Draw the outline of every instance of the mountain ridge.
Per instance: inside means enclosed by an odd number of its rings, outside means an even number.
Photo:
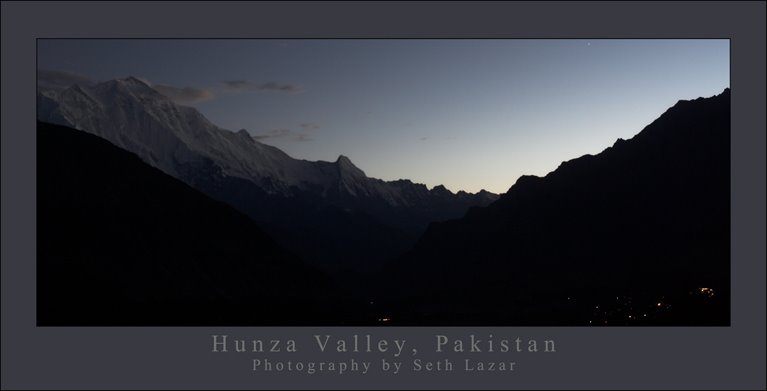
[[[99,136],[140,157],[143,161],[184,182],[214,199],[229,204],[249,216],[267,230],[282,246],[294,249],[304,258],[315,264],[333,268],[370,270],[405,251],[426,228],[430,222],[459,217],[470,207],[492,203],[498,196],[488,192],[455,194],[428,190],[426,186],[408,181],[387,181],[369,177],[343,154],[333,162],[295,159],[276,147],[261,143],[243,129],[235,132],[220,128],[208,120],[195,108],[179,105],[138,78],[130,77],[86,85],[77,84],[64,88],[40,87],[37,92],[38,120],[75,128]],[[355,238],[356,244],[350,247],[342,235]]]
[[[728,89],[712,97],[678,102],[629,140],[619,140],[596,155],[585,155],[565,162],[544,177],[522,176],[497,201],[485,207],[471,208],[462,218],[431,223],[414,247],[397,261],[388,265],[381,284],[394,283],[407,288],[391,306],[403,324],[443,324],[587,325],[589,321],[610,324],[639,324],[643,320],[622,318],[607,300],[628,297],[634,307],[646,306],[653,322],[664,324],[728,324],[730,225],[729,163],[730,153],[730,93]],[[666,300],[674,301],[675,310],[660,314],[647,308]],[[697,301],[696,289],[716,289],[716,299]],[[592,314],[595,306],[612,312]],[[451,316],[443,303],[451,303]]]
[[[178,173],[169,162],[162,162],[155,158],[148,158],[146,152],[122,139],[113,132],[105,131],[112,126],[103,123],[98,126],[87,119],[106,115],[111,118],[120,118],[125,114],[105,103],[113,98],[105,95],[107,91],[123,98],[132,97],[148,105],[157,105],[160,110],[146,110],[154,119],[181,139],[185,147],[195,152],[203,153],[202,157],[211,159],[223,167],[225,174],[252,181],[258,185],[263,183],[259,180],[265,176],[276,177],[286,183],[280,190],[288,191],[291,186],[303,187],[307,184],[328,186],[321,178],[317,169],[309,167],[314,164],[322,164],[327,161],[311,161],[293,158],[277,148],[257,141],[244,129],[234,132],[215,126],[194,108],[178,105],[143,81],[133,76],[120,79],[110,80],[92,85],[74,84],[67,88],[59,90],[43,87],[38,90],[38,102],[47,98],[48,104],[39,105],[38,118],[43,121],[68,126],[93,133],[117,143],[117,145],[137,153],[145,160],[176,177]],[[223,147],[235,140],[231,135],[243,135],[248,134],[248,147],[255,146],[257,148],[239,152],[234,156],[227,156],[240,164],[223,164],[221,153],[225,152]],[[184,136],[186,128],[178,122],[179,118],[189,122],[188,130],[201,129],[210,134],[204,135],[208,142],[217,143],[212,151]],[[267,173],[247,160],[250,155],[266,156],[266,160],[280,160],[280,165],[275,170],[273,165]],[[82,101],[72,94],[79,94],[92,103],[84,106],[94,110],[86,113],[77,113],[77,106]],[[335,162],[359,171],[364,177],[364,172],[358,168],[345,155],[340,155]],[[289,175],[274,175],[281,171],[289,172]],[[111,112],[101,113],[94,109],[103,109]],[[133,102],[129,100],[124,102],[129,108]],[[169,115],[161,115],[162,112],[172,113]],[[374,177],[368,179],[380,181]],[[122,123],[123,127],[131,125]]]
[[[227,134],[211,131],[197,110],[156,100],[155,91],[138,78],[84,88],[79,86],[59,92],[37,91],[43,118],[81,120],[89,126],[113,126],[104,132],[116,141],[79,132],[96,143],[124,144],[146,154],[141,160],[172,167],[187,190],[198,190],[247,214],[224,224],[251,228],[225,234],[193,220],[197,216],[161,196],[142,194],[144,186],[130,180],[158,175],[114,175],[106,165],[93,162],[103,148],[64,148],[48,130],[38,145],[42,181],[39,209],[42,217],[39,254],[46,271],[39,274],[39,286],[55,287],[41,296],[42,306],[64,317],[69,304],[88,300],[94,288],[111,293],[112,283],[84,278],[92,274],[67,269],[83,259],[96,266],[99,258],[133,256],[140,266],[161,234],[194,227],[239,250],[203,245],[209,238],[195,231],[171,239],[176,245],[188,243],[199,251],[183,250],[191,264],[180,263],[162,243],[155,244],[183,279],[215,298],[204,304],[221,303],[239,295],[249,298],[247,277],[256,271],[236,261],[244,248],[274,238],[266,249],[295,248],[309,263],[295,268],[303,270],[300,281],[283,281],[299,291],[287,301],[320,318],[313,299],[334,300],[339,296],[319,298],[302,284],[324,291],[332,283],[311,281],[312,264],[325,266],[338,281],[357,281],[355,297],[371,298],[352,319],[363,312],[387,318],[394,325],[529,325],[729,325],[730,280],[729,193],[730,89],[712,97],[679,101],[629,140],[619,139],[599,153],[584,155],[564,162],[543,177],[523,175],[500,197],[481,191],[474,194],[400,180],[390,182],[368,177],[343,154],[331,161],[310,162],[317,181],[299,186],[268,175],[254,180],[228,175],[233,172],[251,170],[247,161],[231,160],[229,165],[218,164],[252,145],[263,149],[262,168],[282,166],[286,153],[258,142],[244,130]],[[178,301],[176,287],[165,293],[158,281],[175,282],[162,272],[149,279],[150,287]],[[225,274],[205,263],[205,259],[217,259],[218,253],[239,255],[224,262]],[[99,175],[72,175],[75,169],[56,174],[59,161]],[[124,247],[127,251],[95,257],[76,253],[85,249],[95,252]],[[237,211],[212,207],[218,210],[202,220],[221,219]],[[135,251],[129,240],[148,233],[155,232]],[[118,308],[105,320],[131,323]],[[112,125],[95,113],[109,111],[118,108]],[[94,308],[78,313],[90,322],[105,321],[93,318]],[[89,232],[83,236],[66,224],[87,218],[76,226]],[[128,153],[122,145],[106,155],[123,156]],[[264,266],[279,279],[281,265]],[[217,281],[212,292],[203,271]],[[152,309],[153,316],[164,317],[162,306]],[[296,316],[269,309],[277,318]],[[184,128],[176,135],[164,124]],[[231,287],[225,280],[230,274],[238,277]],[[60,256],[74,263],[50,263]],[[485,205],[469,205],[483,195]],[[113,279],[115,270],[98,269]],[[172,218],[148,221],[169,212]],[[252,231],[255,220],[265,232]],[[78,206],[61,208],[61,200]],[[290,265],[290,255],[277,254]],[[210,148],[201,156],[196,147]],[[185,126],[188,119],[202,126]],[[162,149],[152,148],[153,142],[160,142]],[[423,235],[412,235],[425,225]],[[363,279],[357,269],[366,266]],[[68,104],[56,106],[56,98]]]

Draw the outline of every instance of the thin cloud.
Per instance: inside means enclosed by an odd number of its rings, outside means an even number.
[[[303,87],[297,85],[289,84],[282,84],[273,82],[269,82],[257,86],[256,89],[260,91],[274,91],[292,93],[297,93],[303,91]]]
[[[295,132],[290,129],[286,128],[277,128],[279,129],[274,129],[266,133],[252,136],[255,140],[283,139],[299,142],[313,141],[312,136],[304,132]]]
[[[309,141],[313,141],[314,139],[310,136],[306,134],[298,134],[294,136],[294,141],[302,142]]]
[[[245,80],[227,80],[221,82],[225,90],[235,92],[259,91],[291,93],[299,93],[304,91],[303,87],[298,85],[287,83],[270,82],[260,83],[256,83]]]
[[[177,103],[186,103],[186,104],[203,102],[211,99],[215,96],[211,91],[192,87],[177,87],[166,85],[154,84],[150,84],[154,89]]]
[[[135,78],[142,81],[163,95],[180,104],[193,104],[209,100],[214,98],[215,94],[209,89],[190,87],[178,87],[160,84],[156,84],[145,78],[136,76]]]
[[[250,87],[251,83],[247,81],[241,80],[232,80],[228,81],[221,81],[225,88],[231,90],[237,91],[246,90]]]
[[[273,138],[280,138],[292,134],[292,130],[285,128],[281,128],[277,129],[274,129],[264,134],[254,135],[252,137],[257,140],[263,140]]]

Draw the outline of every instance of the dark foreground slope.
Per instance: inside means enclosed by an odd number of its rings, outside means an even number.
[[[38,325],[241,325],[338,324],[350,319],[351,304],[340,300],[328,279],[276,245],[249,218],[225,204],[212,200],[183,183],[142,162],[138,157],[90,134],[60,126],[38,123],[37,151],[38,173],[38,246],[37,259]]]
[[[402,324],[606,325],[621,324],[729,324],[730,226],[730,89],[715,97],[679,102],[631,140],[620,140],[596,156],[588,155],[563,163],[558,169],[542,178],[530,176],[520,178],[501,199],[485,208],[474,208],[462,219],[432,224],[413,251],[390,267],[381,285],[393,320]]]

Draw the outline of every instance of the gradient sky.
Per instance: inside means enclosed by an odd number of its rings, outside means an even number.
[[[729,40],[472,40],[38,40],[38,69],[70,72],[98,81],[133,75],[147,80],[180,103],[196,107],[215,124],[232,131],[244,128],[263,142],[277,146],[295,158],[333,161],[343,153],[369,176],[389,180],[404,178],[432,187],[441,183],[451,190],[506,192],[521,174],[545,175],[567,160],[589,153],[594,154],[613,144],[617,138],[629,139],[679,100],[716,95],[729,85]]]

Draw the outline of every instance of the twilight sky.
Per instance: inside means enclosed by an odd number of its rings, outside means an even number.
[[[278,147],[297,159],[334,161],[340,154],[346,155],[369,176],[389,180],[404,178],[432,187],[441,183],[451,190],[505,192],[521,174],[546,175],[564,161],[589,153],[596,154],[620,138],[629,139],[679,100],[716,95],[729,85],[729,40],[481,40],[38,40],[38,69],[63,72],[62,78],[78,76],[100,81],[132,75],[145,79],[179,103],[196,107],[212,122],[231,131],[244,128],[264,142]]]

